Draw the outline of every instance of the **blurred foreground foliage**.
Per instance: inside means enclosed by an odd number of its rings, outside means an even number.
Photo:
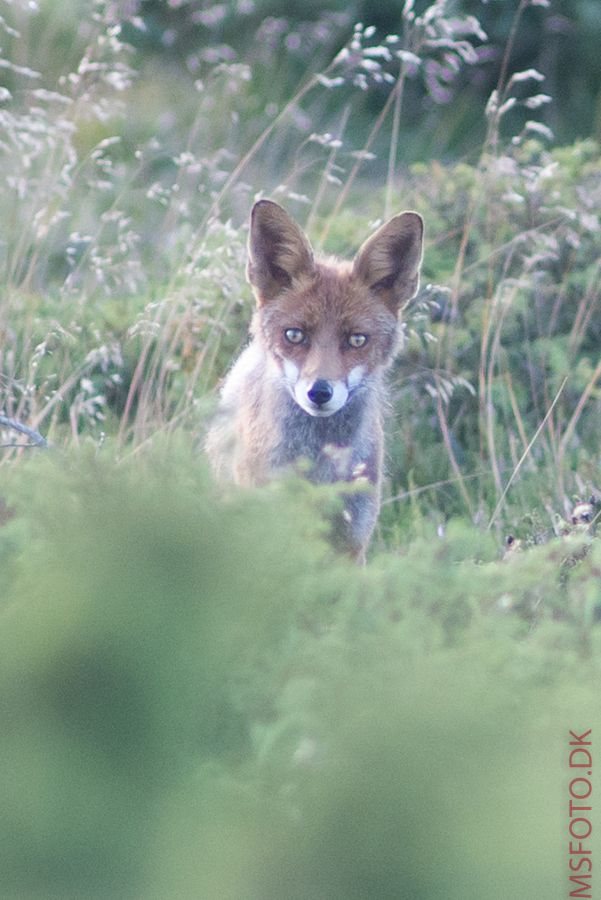
[[[361,570],[330,554],[318,511],[333,500],[303,483],[291,482],[262,491],[220,497],[189,450],[173,444],[118,466],[101,454],[38,459],[9,472],[6,479],[13,516],[0,532],[4,576],[0,634],[0,796],[0,895],[9,898],[219,898],[223,900],[410,898],[414,900],[565,896],[563,849],[566,835],[568,730],[601,727],[598,627],[592,623],[600,601],[601,548],[589,535],[574,536],[500,561],[493,541],[465,524],[451,523],[443,536],[420,529],[406,546]]]

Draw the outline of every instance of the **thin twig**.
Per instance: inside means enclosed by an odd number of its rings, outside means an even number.
[[[464,482],[465,478],[460,468],[453,450],[451,438],[448,425],[444,413],[443,405],[439,388],[436,395],[437,410],[437,414],[446,450],[453,470],[455,474],[458,486],[464,502],[468,510],[471,519],[474,520],[474,509],[468,492]]]
[[[601,375],[601,359],[597,365],[578,402],[576,407],[560,441],[559,450],[560,448],[560,458],[562,460],[580,418],[585,405],[597,384]]]
[[[370,149],[386,119],[389,111],[395,100],[399,87],[399,80],[389,95],[376,119],[368,136],[363,146],[361,153],[357,158],[348,175],[326,224],[322,231],[319,239],[320,245],[324,244],[329,234],[332,222],[335,219],[345,202],[358,173],[365,159],[365,155]]]
[[[497,85],[497,89],[499,96],[503,96],[508,83],[507,76],[510,61],[517,35],[521,18],[528,4],[529,0],[520,0],[520,3],[514,16],[506,44]]]
[[[492,476],[489,469],[484,469],[480,471],[463,475],[459,477],[450,478],[423,485],[382,500],[381,505],[384,506],[399,501],[406,500],[426,492],[455,484],[459,481],[464,481],[488,477]]]
[[[33,442],[29,444],[9,444],[0,446],[11,447],[30,447],[35,446],[43,448],[47,448],[48,444],[45,438],[38,432],[16,420],[0,414],[0,426],[14,430],[28,437]]]
[[[347,126],[351,111],[351,106],[349,102],[344,108],[337,134],[337,140],[330,151],[325,168],[320,180],[309,215],[306,222],[306,232],[310,234],[314,224],[320,206],[326,191],[331,173],[336,160],[339,148],[342,144],[343,137]]]
[[[388,219],[392,213],[392,197],[395,177],[398,147],[400,126],[401,109],[404,91],[404,86],[406,78],[406,69],[405,64],[403,61],[398,78],[398,88],[395,92],[395,97],[393,110],[391,144],[390,142],[385,198],[385,219]]]
[[[555,397],[544,418],[540,424],[513,471],[497,504],[489,522],[486,531],[490,530],[504,502],[506,496],[522,465],[550,416],[560,397],[568,380],[568,376],[566,376],[563,381]]]

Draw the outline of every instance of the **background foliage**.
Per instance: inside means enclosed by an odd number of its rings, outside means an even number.
[[[278,0],[2,3],[0,115],[0,411],[47,435],[53,450],[15,447],[15,432],[3,430],[0,554],[2,566],[0,894],[7,897],[433,898],[566,896],[567,730],[599,727],[599,548],[595,533],[599,488],[599,205],[601,200],[599,15],[596,0],[304,3],[295,11]],[[245,340],[253,302],[244,278],[248,210],[262,194],[282,201],[321,249],[350,256],[376,223],[405,207],[421,211],[428,230],[422,289],[406,315],[404,348],[393,368],[385,500],[370,564],[360,571],[332,555],[324,538],[337,495],[293,481],[257,492],[220,496],[205,472],[199,448],[220,379]],[[594,495],[587,520],[572,517],[575,502]]]

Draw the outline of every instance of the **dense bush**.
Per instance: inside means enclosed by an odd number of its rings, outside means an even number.
[[[452,524],[445,536],[427,535],[361,571],[331,558],[313,509],[321,497],[296,484],[219,501],[195,457],[174,448],[116,469],[109,457],[32,463],[10,478],[15,517],[0,532],[5,570],[0,665],[3,728],[0,744],[2,894],[15,897],[350,898],[497,898],[541,892],[551,900],[564,896],[559,812],[565,807],[567,729],[600,725],[596,632],[590,630],[593,607],[601,602],[596,572],[600,549],[584,537],[498,562],[492,541],[474,542],[472,529]],[[561,578],[561,563],[585,542],[591,553]]]

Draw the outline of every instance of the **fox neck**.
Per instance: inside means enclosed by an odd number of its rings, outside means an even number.
[[[381,376],[373,374],[369,380],[351,396],[343,408],[329,417],[314,417],[303,410],[283,386],[278,397],[278,419],[280,423],[280,437],[272,452],[272,465],[278,467],[290,465],[300,458],[304,458],[315,464],[310,477],[318,481],[330,481],[349,478],[354,466],[371,454],[374,433],[382,423],[373,421],[375,412],[381,407],[378,401],[381,391]]]

